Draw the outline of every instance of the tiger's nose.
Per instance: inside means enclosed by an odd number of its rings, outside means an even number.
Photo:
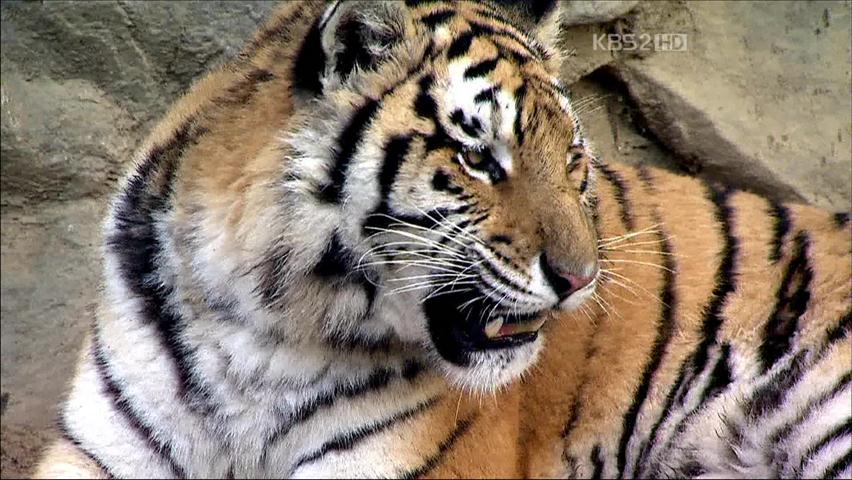
[[[545,277],[561,301],[577,291],[589,285],[595,279],[595,274],[587,275],[576,274],[567,272],[552,264],[548,259],[546,254],[542,253],[540,257],[541,267]]]

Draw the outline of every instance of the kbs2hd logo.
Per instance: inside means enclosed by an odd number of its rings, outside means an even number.
[[[603,34],[593,35],[593,50],[622,51],[661,51],[680,52],[687,51],[688,47],[687,34],[683,33],[663,33],[651,35],[646,33],[640,34],[624,33],[626,34]]]

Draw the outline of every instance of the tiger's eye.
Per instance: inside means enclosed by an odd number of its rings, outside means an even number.
[[[484,157],[478,152],[470,150],[472,151],[466,151],[462,153],[463,160],[470,166],[475,168],[481,166],[484,161]]]

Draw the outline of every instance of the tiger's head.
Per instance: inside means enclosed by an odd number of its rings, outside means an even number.
[[[541,327],[552,312],[577,309],[594,291],[598,274],[597,240],[594,222],[594,164],[564,88],[554,76],[559,62],[551,47],[558,15],[558,2],[480,3],[435,2],[367,2],[332,3],[314,26],[295,62],[296,89],[302,105],[290,143],[297,159],[290,173],[306,203],[300,207],[305,224],[335,225],[332,230],[317,228],[314,232],[337,243],[342,253],[380,292],[363,306],[403,340],[422,344],[449,379],[468,388],[491,389],[515,379],[533,363],[542,345]]]

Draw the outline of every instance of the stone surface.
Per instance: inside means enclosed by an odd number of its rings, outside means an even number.
[[[652,132],[688,166],[731,184],[784,199],[801,199],[831,210],[849,212],[852,200],[852,99],[850,95],[851,4],[847,2],[772,2],[768,3],[736,2],[691,2],[684,5],[695,30],[689,33],[686,52],[659,51],[641,58],[620,58],[614,70],[625,84]],[[641,24],[633,31],[648,34],[679,32],[663,24],[645,30]],[[636,16],[648,15],[660,4],[643,4]]]
[[[26,476],[54,421],[57,405],[73,371],[100,280],[100,228],[109,193],[125,170],[136,147],[149,128],[191,81],[223,58],[236,52],[275,4],[267,2],[0,2],[2,81],[0,85],[0,211],[2,215],[0,250],[0,321],[2,325],[2,477]]]
[[[0,95],[2,139],[0,171],[4,205],[26,206],[49,200],[70,200],[107,193],[124,168],[124,161],[130,157],[134,143],[128,133],[134,123],[129,115],[99,89],[85,80],[71,79],[57,81],[47,77],[38,77],[27,81],[14,62],[8,61],[3,64],[4,72]]]
[[[560,18],[563,24],[568,26],[585,24],[602,23],[608,22],[623,16],[639,4],[639,0],[596,0],[594,1],[569,1],[563,2]]]

